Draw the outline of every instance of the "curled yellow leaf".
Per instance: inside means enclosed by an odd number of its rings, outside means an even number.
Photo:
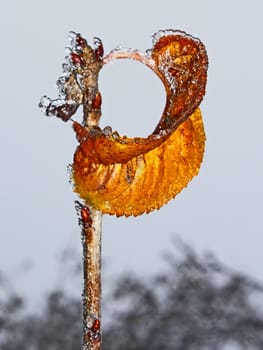
[[[137,50],[114,50],[104,59],[104,63],[117,58],[136,59],[147,65],[159,76],[165,87],[167,96],[165,108],[159,123],[151,135],[146,138],[131,138],[120,136],[110,132],[104,132],[97,128],[85,128],[74,122],[74,127],[80,143],[74,155],[73,170],[74,189],[86,203],[105,213],[128,216],[132,215],[136,216],[159,208],[177,195],[199,171],[204,152],[205,136],[199,105],[205,92],[206,78],[208,62],[205,47],[199,40],[179,31],[161,31],[153,36],[153,48],[150,55],[143,54]]]
[[[159,146],[148,152],[140,154],[124,163],[114,163],[106,165],[99,161],[94,152],[94,144],[92,138],[88,139],[78,147],[74,156],[73,170],[73,174],[75,190],[86,203],[105,213],[112,214],[119,216],[123,215],[128,216],[132,215],[136,216],[159,208],[173,198],[179,193],[198,172],[203,158],[205,135],[200,110],[196,109],[194,113],[172,133],[170,137]],[[117,146],[121,146],[121,142],[116,141]]]

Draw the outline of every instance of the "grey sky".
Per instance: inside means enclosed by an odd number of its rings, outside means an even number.
[[[68,43],[68,31],[73,30],[79,32],[90,41],[93,36],[101,37],[106,53],[119,44],[144,50],[151,47],[151,34],[160,29],[172,28],[184,30],[202,40],[207,48],[210,62],[207,93],[201,106],[207,135],[206,153],[200,173],[181,194],[159,211],[137,218],[125,219],[105,216],[103,232],[103,256],[110,262],[109,273],[119,273],[129,269],[143,273],[154,272],[160,268],[160,253],[171,246],[170,238],[173,233],[177,233],[199,251],[210,250],[227,264],[250,274],[262,281],[263,210],[262,117],[262,64],[263,60],[262,27],[263,6],[261,1],[220,1],[203,0],[154,2],[137,0],[129,1],[53,1],[13,0],[2,5],[0,17],[2,50],[1,59],[1,165],[1,212],[0,267],[16,279],[16,287],[23,292],[36,297],[56,281],[55,265],[57,253],[66,246],[80,247],[79,232],[73,202],[76,198],[71,189],[66,174],[66,166],[71,162],[76,143],[70,124],[51,118],[44,118],[37,106],[41,95],[57,96],[55,83],[62,71],[61,66],[64,59],[64,48]],[[100,86],[103,96],[103,110],[102,125],[110,124],[122,134],[142,136],[150,133],[161,115],[165,99],[162,83],[145,67],[136,62],[118,61],[105,67],[101,75]],[[35,264],[34,270],[20,276],[16,272],[20,263],[31,259]]]

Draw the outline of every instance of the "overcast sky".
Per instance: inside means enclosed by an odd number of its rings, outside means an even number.
[[[262,223],[263,209],[263,163],[262,64],[263,60],[262,21],[263,6],[261,1],[164,0],[159,2],[138,0],[128,1],[119,0],[101,1],[59,1],[13,0],[3,4],[0,12],[1,40],[1,147],[1,198],[0,268],[14,279],[17,290],[35,299],[57,282],[56,261],[58,253],[66,247],[72,247],[80,251],[80,235],[73,203],[76,198],[68,182],[66,167],[72,160],[73,153],[77,144],[69,123],[43,116],[37,105],[42,94],[57,97],[55,83],[62,71],[61,65],[64,61],[64,48],[68,43],[68,31],[73,30],[79,32],[90,41],[94,35],[101,38],[106,52],[118,45],[146,50],[151,47],[151,36],[156,30],[169,28],[180,29],[200,38],[206,45],[210,61],[207,92],[201,106],[207,135],[206,152],[200,175],[191,182],[187,189],[160,210],[138,218],[118,218],[105,216],[103,227],[103,254],[108,266],[108,274],[116,274],[131,270],[144,274],[154,273],[162,267],[160,253],[171,246],[171,236],[176,233],[200,252],[211,251],[227,265],[250,274],[263,282],[262,265],[263,227]],[[162,84],[150,70],[136,62],[118,61],[104,67],[100,77],[100,87],[103,97],[103,114],[101,125],[109,124],[121,133],[131,136],[146,136],[152,131],[161,115],[166,100]],[[26,273],[19,273],[19,266],[23,262],[26,267],[32,261],[35,267]]]

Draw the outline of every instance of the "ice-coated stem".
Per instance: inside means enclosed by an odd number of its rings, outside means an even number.
[[[104,65],[114,60],[119,59],[129,59],[137,61],[142,63],[147,66],[152,70],[161,78],[161,75],[155,64],[154,60],[148,55],[138,50],[126,49],[115,49],[111,51],[103,58]]]
[[[82,229],[83,265],[83,277],[84,281],[83,292],[83,341],[82,350],[101,350],[101,332],[100,328],[101,308],[101,245],[102,223],[102,213],[77,201],[76,208],[80,215],[80,222]],[[98,57],[94,56],[94,52],[91,48],[87,46],[87,55],[86,59],[88,68],[82,78],[83,90],[83,125],[88,128],[98,126],[101,113],[101,96],[98,87],[98,73],[102,66],[102,60]]]
[[[103,65],[103,46],[100,38],[94,38],[93,42],[95,47],[93,49],[84,38],[78,33],[72,31],[69,36],[70,44],[66,58],[67,63],[63,63],[63,75],[58,79],[57,84],[59,91],[59,97],[53,100],[47,96],[42,96],[39,106],[46,116],[55,116],[67,122],[82,104],[83,107],[83,126],[88,129],[97,129],[101,115],[101,95],[98,89],[98,78],[99,72]],[[100,325],[101,303],[101,237],[102,213],[80,202],[76,201],[76,209],[79,216],[79,221],[82,231],[83,261],[83,275],[84,279],[83,298],[83,341],[82,350],[96,350],[101,349],[101,336]]]
[[[77,209],[80,215],[80,221],[82,229],[83,264],[83,276],[84,282],[82,298],[83,296],[83,341],[82,350],[97,350],[101,349],[101,333],[100,329],[101,307],[101,245],[102,223],[102,214],[101,212],[77,202]],[[100,112],[96,113],[90,113],[88,107],[84,111],[83,123],[86,127],[98,125]]]
[[[102,216],[101,212],[87,207],[77,202],[77,207],[80,211],[80,220],[82,227],[83,266],[83,274],[84,282],[82,298],[83,296],[83,341],[82,350],[97,350],[101,349],[101,335],[100,328],[101,306],[101,243],[102,221]]]

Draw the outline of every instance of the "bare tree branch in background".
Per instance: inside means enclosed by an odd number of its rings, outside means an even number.
[[[170,253],[166,255],[168,264],[166,270],[150,279],[145,279],[132,275],[123,277],[118,280],[112,293],[105,304],[111,305],[111,314],[104,312],[106,317],[111,321],[106,323],[103,340],[108,350],[144,350],[148,347],[152,350],[159,349],[172,350],[223,350],[228,345],[235,345],[234,349],[248,349],[259,350],[263,349],[263,309],[259,307],[263,299],[263,286],[247,276],[232,271],[221,264],[211,255],[199,256],[188,246],[181,243],[181,258],[178,258],[178,248],[174,254]],[[13,293],[0,300],[0,350],[74,350],[81,347],[81,301],[61,291],[52,291],[48,297],[44,308],[41,313],[26,314],[22,299]],[[4,285],[1,278],[0,283],[0,292]]]

